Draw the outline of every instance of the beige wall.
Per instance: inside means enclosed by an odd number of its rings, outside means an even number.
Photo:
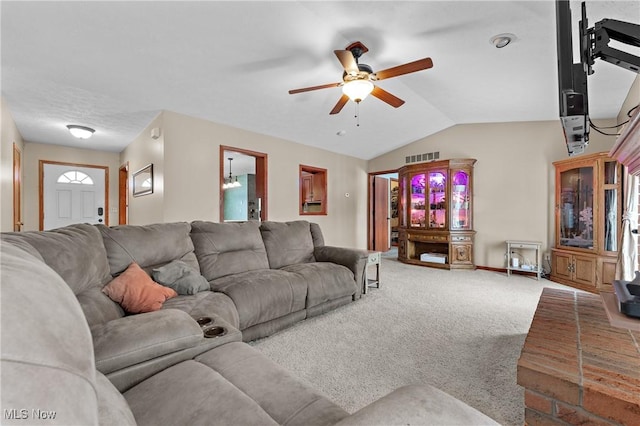
[[[640,102],[640,73],[635,79],[629,92],[621,108],[617,118],[619,123],[625,122],[630,119],[627,114],[632,108],[637,106]]]
[[[17,128],[10,112],[3,98],[0,98],[1,108],[1,112],[0,159],[0,231],[4,232],[13,231],[13,227],[14,223],[13,218],[13,149],[14,143],[22,154],[22,158],[24,163],[24,142]],[[25,189],[23,185],[22,192],[22,197],[24,200]],[[24,167],[22,173],[24,178]]]
[[[352,247],[366,248],[367,196],[367,182],[366,161],[216,123],[171,112],[164,111],[160,121],[151,124],[122,154],[121,159],[140,166],[153,162],[155,171],[157,161],[159,165],[157,175],[161,181],[161,193],[130,199],[129,219],[131,224],[140,224],[164,221],[219,220],[220,183],[219,178],[219,146],[224,145],[268,154],[268,220],[280,221],[304,219],[319,223],[323,230],[327,244]],[[328,216],[300,216],[298,212],[298,177],[299,163],[328,169]],[[151,141],[148,135],[152,127],[161,127],[161,140]],[[147,202],[154,196],[158,197],[158,202],[151,208]],[[163,154],[155,156],[155,143],[161,142],[162,147],[156,149]]]
[[[67,147],[55,145],[24,142],[23,165],[24,175],[23,186],[24,198],[23,211],[25,230],[39,230],[39,161],[44,160],[89,165],[107,166],[109,171],[109,220],[108,225],[118,224],[118,182],[119,154],[117,153]]]
[[[406,155],[439,151],[442,158],[476,158],[475,194],[476,263],[481,266],[504,267],[504,240],[520,238],[542,241],[546,252],[553,245],[554,204],[554,171],[551,162],[568,157],[559,121],[458,125],[381,156],[368,162],[295,143],[171,112],[162,112],[121,154],[23,142],[8,109],[2,99],[2,123],[0,193],[0,226],[2,231],[12,230],[12,146],[14,141],[23,151],[23,217],[26,231],[38,229],[38,163],[39,159],[108,166],[110,178],[110,225],[118,224],[118,167],[128,161],[130,174],[150,163],[154,163],[154,194],[129,199],[129,223],[138,224],[183,220],[219,220],[219,145],[226,145],[267,153],[269,157],[269,220],[309,219],[322,226],[328,244],[365,248],[367,237],[367,172],[396,169],[402,166]],[[299,163],[328,169],[328,216],[299,216],[298,211],[298,169]],[[615,138],[602,136],[592,130],[588,153],[609,150]],[[621,109],[619,121],[626,120],[626,113],[640,99],[640,77],[635,82]],[[150,137],[150,129],[161,128],[161,136],[156,141]],[[597,120],[600,126],[616,124],[611,120]]]
[[[151,134],[151,128],[162,128],[164,114],[160,113],[139,136],[120,153],[120,164],[128,163],[129,171],[129,193],[128,224],[147,224],[164,222],[164,143],[165,137],[162,131],[158,139],[152,139]],[[137,197],[132,197],[132,174],[149,164],[153,164],[154,184],[154,193]]]
[[[517,239],[541,241],[545,252],[553,245],[554,211],[554,169],[552,162],[567,157],[566,146],[559,120],[555,121],[476,124],[457,125],[371,160],[369,164],[369,172],[396,169],[403,166],[405,155],[439,151],[441,159],[458,158],[474,158],[478,160],[474,172],[474,227],[476,231],[475,265],[497,268],[505,267],[505,239]],[[603,136],[592,131],[587,153],[591,153],[610,150],[615,138]],[[612,120],[598,120],[601,126],[614,124]]]

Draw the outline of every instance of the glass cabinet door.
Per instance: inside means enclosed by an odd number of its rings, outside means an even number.
[[[446,173],[438,171],[428,172],[429,194],[428,192],[429,201],[429,215],[428,224],[429,228],[445,228],[446,224],[446,215],[447,211],[446,206]]]
[[[604,226],[603,247],[605,251],[612,251],[614,252],[618,250],[618,244],[619,202],[622,200],[618,200],[619,181],[618,176],[619,167],[617,161],[604,161],[604,209],[603,214]]]
[[[411,208],[410,213],[410,227],[424,227],[426,223],[425,218],[425,200],[426,178],[426,174],[422,173],[420,174],[412,175],[410,186]]]
[[[400,197],[398,217],[399,219],[399,226],[404,227],[408,226],[406,222],[407,212],[407,195],[406,197],[407,180],[406,176],[402,176],[399,180],[399,197]]]
[[[451,195],[452,193],[451,206],[452,213],[451,220],[451,229],[470,229],[471,223],[470,225],[469,196],[469,175],[467,171],[459,170],[452,172],[452,180]]]
[[[593,233],[594,219],[593,215],[594,199],[594,167],[590,166],[570,169],[560,173],[560,201],[559,205],[560,211],[560,246],[593,249],[594,237]]]

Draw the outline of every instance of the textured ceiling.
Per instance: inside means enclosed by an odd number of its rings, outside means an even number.
[[[205,1],[201,2],[13,2],[1,1],[1,92],[25,141],[92,148],[119,152],[129,144],[161,110],[169,110],[365,159],[370,159],[456,124],[467,123],[551,120],[558,119],[554,1],[456,1],[378,2],[356,1],[288,2]],[[338,116],[328,115],[342,93],[338,87],[289,96],[287,90],[341,81],[342,69],[333,52],[359,39],[370,49],[360,60],[378,70],[431,56],[433,69],[378,82],[379,86],[407,102],[397,110],[373,97],[365,99],[359,107],[359,128],[354,117],[355,104],[349,102]],[[596,62],[595,74],[589,77],[590,112],[593,119],[616,117],[636,75],[606,62]],[[589,26],[605,17],[640,23],[640,1],[587,1]],[[95,136],[86,142],[72,138],[64,126],[70,122],[96,128]],[[488,42],[493,35],[508,32],[518,36],[507,48],[497,49]],[[571,2],[576,28],[580,9],[578,2]],[[345,129],[345,136],[335,135]]]

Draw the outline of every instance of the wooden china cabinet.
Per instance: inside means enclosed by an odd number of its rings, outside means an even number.
[[[446,269],[474,269],[473,248],[474,238],[472,206],[473,190],[473,169],[476,159],[451,159],[405,166],[398,170],[399,178],[399,195],[398,258],[401,262]]]
[[[622,186],[623,166],[604,152],[554,162],[556,178],[555,193],[555,246],[551,251],[552,270],[551,280],[595,293],[601,290],[610,290],[614,277],[620,238],[623,197]]]

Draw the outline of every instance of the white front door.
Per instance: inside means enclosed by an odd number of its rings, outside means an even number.
[[[43,230],[53,229],[76,223],[105,223],[106,212],[105,207],[105,176],[106,170],[102,168],[82,167],[71,165],[43,163]]]

